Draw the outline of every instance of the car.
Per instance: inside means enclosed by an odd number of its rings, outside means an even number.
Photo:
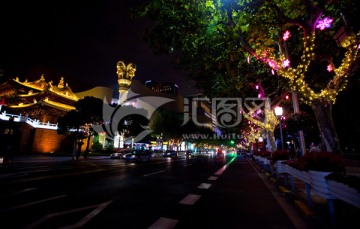
[[[153,155],[152,151],[148,150],[143,150],[139,152],[139,157],[140,161],[151,161]]]
[[[119,152],[114,152],[116,153],[111,153],[110,156],[111,159],[122,159],[123,157],[123,153]]]
[[[134,150],[125,155],[125,161],[128,162],[133,161],[137,162],[142,161],[151,161],[152,157],[152,152],[149,150]]]
[[[163,155],[163,157],[165,157],[176,158],[178,155],[176,151],[174,150],[166,150]]]
[[[113,159],[124,159],[126,153],[127,153],[126,149],[119,149],[115,152],[110,154],[110,158]]]
[[[189,157],[194,157],[194,155],[192,150],[187,150],[185,154],[185,156],[191,158]]]

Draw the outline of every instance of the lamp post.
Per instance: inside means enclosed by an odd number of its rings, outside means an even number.
[[[282,149],[284,149],[284,145],[283,136],[282,130],[281,117],[283,113],[283,108],[279,106],[277,107],[275,107],[275,115],[279,117],[280,126],[280,130],[281,140]]]

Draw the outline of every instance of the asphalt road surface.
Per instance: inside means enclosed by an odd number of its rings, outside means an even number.
[[[306,222],[299,217],[292,207],[278,197],[276,191],[272,190],[258,174],[248,158],[234,156],[219,157],[208,155],[198,155],[192,158],[181,156],[175,159],[165,158],[159,156],[155,157],[149,162],[132,163],[119,159],[111,159],[107,157],[92,157],[88,159],[75,160],[65,157],[30,157],[14,158],[14,162],[0,165],[0,228],[5,229],[23,228],[27,229],[38,228],[143,228],[191,228],[201,229],[218,228],[307,228]]]

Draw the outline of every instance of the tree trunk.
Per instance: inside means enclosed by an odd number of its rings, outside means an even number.
[[[275,140],[274,131],[267,130],[266,132],[267,134],[267,148],[270,152],[274,152],[276,149],[276,145]]]
[[[332,116],[332,104],[327,101],[314,100],[311,106],[316,118],[319,131],[320,132],[323,146],[328,152],[341,153],[341,149],[339,140],[335,127]]]
[[[91,136],[90,132],[89,131],[88,135],[86,148],[84,154],[84,156],[86,159],[89,153],[90,142]]]

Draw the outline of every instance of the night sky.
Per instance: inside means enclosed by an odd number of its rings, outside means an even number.
[[[137,69],[135,79],[142,81],[150,79],[160,82],[172,81],[178,84],[180,94],[191,94],[197,92],[186,78],[186,73],[176,69],[170,56],[153,54],[150,48],[144,42],[142,37],[146,28],[151,27],[151,22],[144,19],[132,19],[128,11],[129,6],[138,4],[141,0],[120,1],[112,0],[97,0],[93,1],[78,0],[74,1],[9,1],[0,3],[0,32],[1,36],[0,49],[0,67],[4,72],[4,77],[14,78],[18,76],[22,81],[26,79],[30,81],[38,79],[43,72],[47,81],[53,80],[56,85],[62,75],[75,93],[97,86],[109,86],[117,83],[116,63],[119,59],[127,63],[133,63],[137,65]]]

